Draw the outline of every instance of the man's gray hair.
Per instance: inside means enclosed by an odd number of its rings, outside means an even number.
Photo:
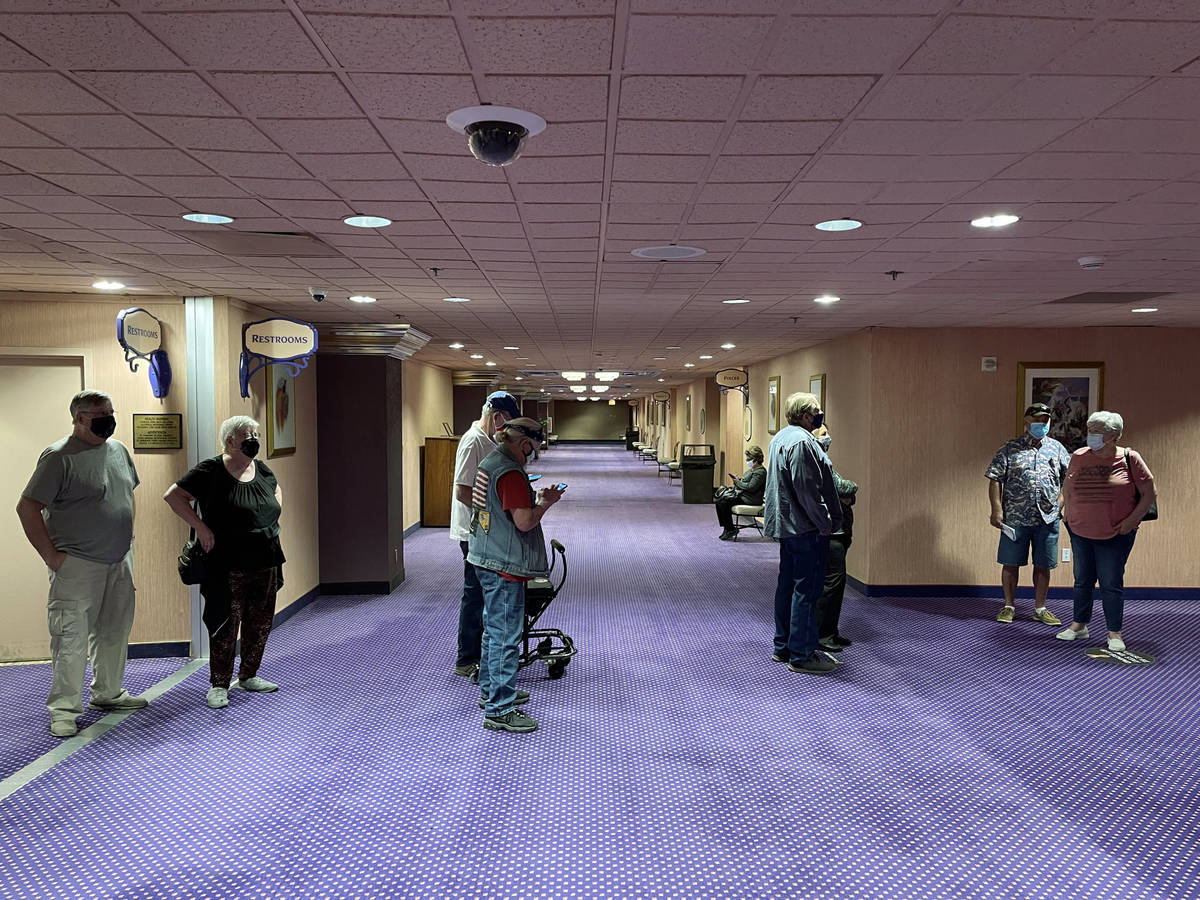
[[[1097,411],[1088,416],[1087,425],[1090,431],[1092,425],[1098,425],[1104,433],[1120,436],[1123,432],[1123,419],[1121,415],[1117,413],[1108,411]]]
[[[72,399],[70,405],[70,413],[73,420],[80,411],[89,410],[113,403],[110,395],[102,391],[89,389],[77,393]]]
[[[243,415],[235,415],[223,421],[219,429],[220,448],[223,453],[227,441],[232,435],[241,430],[258,431],[260,427],[259,423],[251,417]]]
[[[806,412],[815,414],[820,407],[819,399],[813,394],[805,392],[797,392],[788,396],[785,402],[784,409],[785,418],[790,425],[799,425],[802,415]]]

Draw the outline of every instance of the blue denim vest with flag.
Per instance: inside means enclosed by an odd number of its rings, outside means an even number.
[[[528,532],[522,532],[503,508],[497,489],[499,479],[508,472],[519,471],[525,478],[523,467],[500,446],[480,461],[472,491],[472,514],[467,559],[472,564],[494,571],[522,577],[545,577],[549,567],[542,529],[540,523]],[[532,507],[534,500],[533,489],[529,488]]]

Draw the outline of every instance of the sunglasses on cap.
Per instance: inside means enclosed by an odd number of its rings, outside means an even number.
[[[509,423],[504,427],[511,428],[520,432],[538,443],[544,443],[544,432],[539,429],[532,429],[526,426]]]

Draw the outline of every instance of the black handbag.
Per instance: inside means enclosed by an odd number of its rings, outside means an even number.
[[[1130,463],[1129,451],[1127,447],[1124,453],[1125,460],[1131,483],[1134,489],[1135,506],[1140,503],[1142,495],[1133,479]],[[1143,517],[1142,521],[1149,521],[1158,519],[1157,499],[1150,506],[1146,513]]]
[[[202,583],[205,577],[206,555],[193,529],[188,540],[184,545],[177,561],[179,576],[184,585],[197,585]]]

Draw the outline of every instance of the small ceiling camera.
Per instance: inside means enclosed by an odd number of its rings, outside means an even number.
[[[545,120],[535,114],[522,110],[505,107],[484,105],[457,110],[449,114],[446,119],[448,126],[468,136],[468,148],[476,158],[488,165],[500,167],[509,165],[520,156],[527,138],[543,131],[546,126]]]
[[[313,287],[309,287],[309,292],[314,301],[321,303],[326,299],[327,294],[327,290],[323,288]]]

